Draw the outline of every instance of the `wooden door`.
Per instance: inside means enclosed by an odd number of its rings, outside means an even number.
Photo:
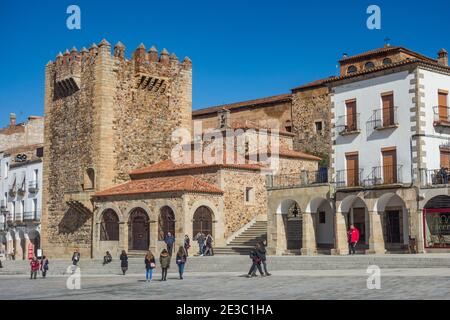
[[[383,117],[383,126],[385,127],[389,126],[394,125],[395,120],[394,117],[394,98],[393,94],[382,95],[382,105],[383,111],[382,109]]]
[[[388,151],[384,151],[382,152],[383,158],[383,172],[384,184],[389,184],[396,183],[397,181],[397,167],[396,150],[390,150]]]
[[[129,232],[130,241],[129,246],[131,250],[148,250],[150,245],[149,236],[149,219],[147,214],[141,209],[137,209],[130,215]]]
[[[357,128],[357,123],[356,104],[356,100],[352,101],[350,101],[346,102],[346,106],[347,124],[347,131],[352,132],[350,131],[355,131],[359,128]]]
[[[213,215],[211,211],[208,207],[204,206],[201,206],[195,211],[193,219],[193,238],[195,238],[198,233],[202,233],[206,236],[209,235],[213,236]]]
[[[346,156],[347,168],[347,186],[351,187],[355,186],[359,186],[359,163],[358,154],[351,154],[353,155],[348,155]]]
[[[442,122],[449,122],[448,109],[448,93],[441,91],[439,91],[439,120]]]

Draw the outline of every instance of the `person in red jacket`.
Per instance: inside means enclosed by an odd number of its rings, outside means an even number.
[[[31,275],[30,279],[36,279],[38,270],[40,269],[40,264],[36,257],[33,257],[31,261],[30,262],[31,271]]]
[[[354,254],[356,253],[355,248],[357,243],[358,243],[360,236],[359,230],[352,225],[351,225],[349,230],[348,233],[349,255],[350,254]]]

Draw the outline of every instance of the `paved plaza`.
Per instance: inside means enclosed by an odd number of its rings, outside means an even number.
[[[81,275],[81,290],[69,290],[66,286],[68,276],[56,275],[44,279],[30,280],[24,275],[0,275],[0,299],[68,299],[72,300],[109,299],[130,299],[135,300],[144,299],[155,300],[159,299],[182,300],[193,299],[197,300],[220,299],[230,300],[299,299],[345,299],[443,299],[450,300],[450,268],[424,268],[422,269],[389,269],[381,270],[381,289],[367,289],[367,270],[316,270],[274,271],[272,277],[247,279],[243,273],[229,272],[217,272],[187,273],[183,281],[177,279],[176,274],[169,274],[167,282],[159,282],[159,272],[155,276],[155,280],[149,284],[145,282],[142,274],[130,274],[126,276],[114,275]]]

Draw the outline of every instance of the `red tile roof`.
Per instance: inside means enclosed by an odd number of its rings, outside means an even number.
[[[213,185],[192,176],[175,176],[171,177],[159,177],[146,179],[134,180],[125,183],[100,192],[95,193],[94,197],[116,196],[123,195],[148,194],[159,193],[178,192],[187,193],[185,192],[216,194],[223,194],[223,191]]]
[[[333,78],[332,77],[331,75],[330,77],[317,80],[291,89],[293,91],[295,91],[303,89],[309,89],[319,87],[324,85],[329,78]]]
[[[223,105],[215,106],[203,109],[196,110],[191,113],[193,117],[215,113],[223,109],[232,110],[241,108],[246,107],[257,107],[263,105],[271,104],[276,103],[286,102],[291,100],[291,94],[282,94],[279,95],[268,97],[251,100]]]
[[[220,169],[224,168],[246,170],[257,171],[262,170],[263,166],[259,164],[205,164],[207,163],[199,164],[176,164],[171,161],[173,160],[167,160],[155,164],[151,166],[140,169],[135,170],[130,173],[131,177],[132,176],[155,173],[160,173],[169,172],[190,170],[197,169],[204,169],[209,168]]]
[[[419,59],[431,62],[437,62],[436,60],[428,57],[416,52],[403,47],[397,46],[387,46],[389,47],[384,47],[375,49],[355,55],[344,58],[339,61],[341,63],[345,62],[346,63],[350,62],[351,61],[360,60],[368,57],[393,51],[398,51],[406,53],[415,57]]]

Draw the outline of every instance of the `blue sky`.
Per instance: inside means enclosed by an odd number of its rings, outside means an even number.
[[[53,60],[58,52],[75,46],[79,49],[105,38],[113,44],[120,40],[126,45],[128,57],[141,41],[148,47],[155,44],[160,51],[163,47],[180,57],[189,56],[193,62],[193,109],[284,93],[298,85],[337,73],[337,62],[344,52],[353,54],[383,46],[385,37],[390,37],[392,45],[400,45],[433,57],[442,46],[450,50],[450,20],[448,16],[450,0],[428,0],[425,5],[420,6],[414,2],[401,0],[391,1],[342,0],[338,1],[237,0],[145,1],[96,1],[64,0],[16,1],[0,0],[0,32],[2,44],[0,48],[0,126],[6,126],[10,112],[16,112],[20,122],[30,115],[43,115],[44,67],[49,60]],[[382,30],[370,30],[366,27],[367,7],[373,4],[380,6],[382,14]],[[81,7],[81,30],[69,30],[66,26],[66,9],[71,3]]]

